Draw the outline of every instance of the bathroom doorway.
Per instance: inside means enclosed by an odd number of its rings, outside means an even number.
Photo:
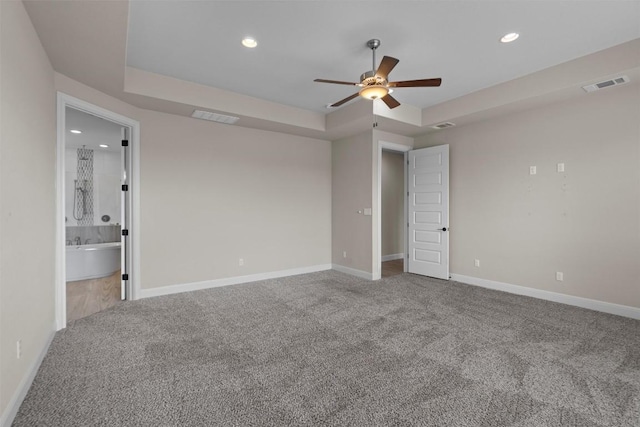
[[[125,173],[122,161],[122,144],[124,126],[67,106],[65,113],[66,128],[65,143],[65,243],[66,261],[65,266],[67,323],[114,306],[121,301],[121,264],[122,236],[121,215],[122,207],[121,182]]]
[[[134,227],[132,179],[134,175],[131,149],[137,141],[139,125],[134,121],[99,108],[63,94],[58,95],[58,212],[59,218],[57,230],[59,246],[57,253],[56,316],[58,329],[62,329],[69,323],[114,306],[134,297],[131,277],[135,260],[133,248]]]

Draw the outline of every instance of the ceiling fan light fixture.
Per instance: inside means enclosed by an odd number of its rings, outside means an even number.
[[[509,43],[514,41],[520,37],[519,33],[513,32],[506,34],[499,40],[503,43]]]
[[[254,48],[257,46],[257,42],[254,38],[250,37],[246,37],[242,39],[242,45],[248,48]]]
[[[389,89],[387,87],[379,85],[370,85],[372,86],[367,86],[360,90],[359,95],[364,98],[373,100],[374,99],[381,98],[385,96],[389,93]]]

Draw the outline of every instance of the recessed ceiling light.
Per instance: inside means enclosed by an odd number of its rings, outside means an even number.
[[[506,34],[499,40],[503,43],[509,43],[514,41],[519,38],[519,33],[513,32],[511,33]]]
[[[257,46],[257,42],[254,38],[250,37],[245,37],[242,41],[242,43],[245,47],[250,48],[254,48]]]
[[[76,134],[80,134],[83,133],[79,130],[73,129],[69,131],[72,133]]]
[[[100,144],[99,147],[103,148],[107,148],[110,146],[105,144]]]

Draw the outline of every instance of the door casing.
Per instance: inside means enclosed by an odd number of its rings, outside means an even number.
[[[65,221],[65,168],[66,108],[70,107],[113,122],[130,129],[130,135],[129,146],[130,150],[129,167],[129,201],[128,206],[130,222],[129,226],[129,245],[128,256],[130,299],[134,300],[138,298],[140,287],[140,240],[139,236],[140,212],[139,172],[140,136],[140,125],[138,121],[131,119],[58,91],[57,96],[57,114],[56,209],[55,290],[55,308],[56,330],[60,330],[66,327],[66,276]]]

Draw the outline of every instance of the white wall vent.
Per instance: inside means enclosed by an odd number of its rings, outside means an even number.
[[[581,87],[587,92],[593,92],[601,89],[618,85],[627,83],[631,80],[626,76],[621,76],[612,79],[588,85]]]
[[[436,124],[431,126],[431,128],[436,129],[444,129],[455,126],[455,124],[451,122],[441,122],[443,123]]]
[[[239,120],[239,117],[230,116],[201,110],[194,110],[191,117],[199,119],[207,120],[227,124],[233,124]]]

